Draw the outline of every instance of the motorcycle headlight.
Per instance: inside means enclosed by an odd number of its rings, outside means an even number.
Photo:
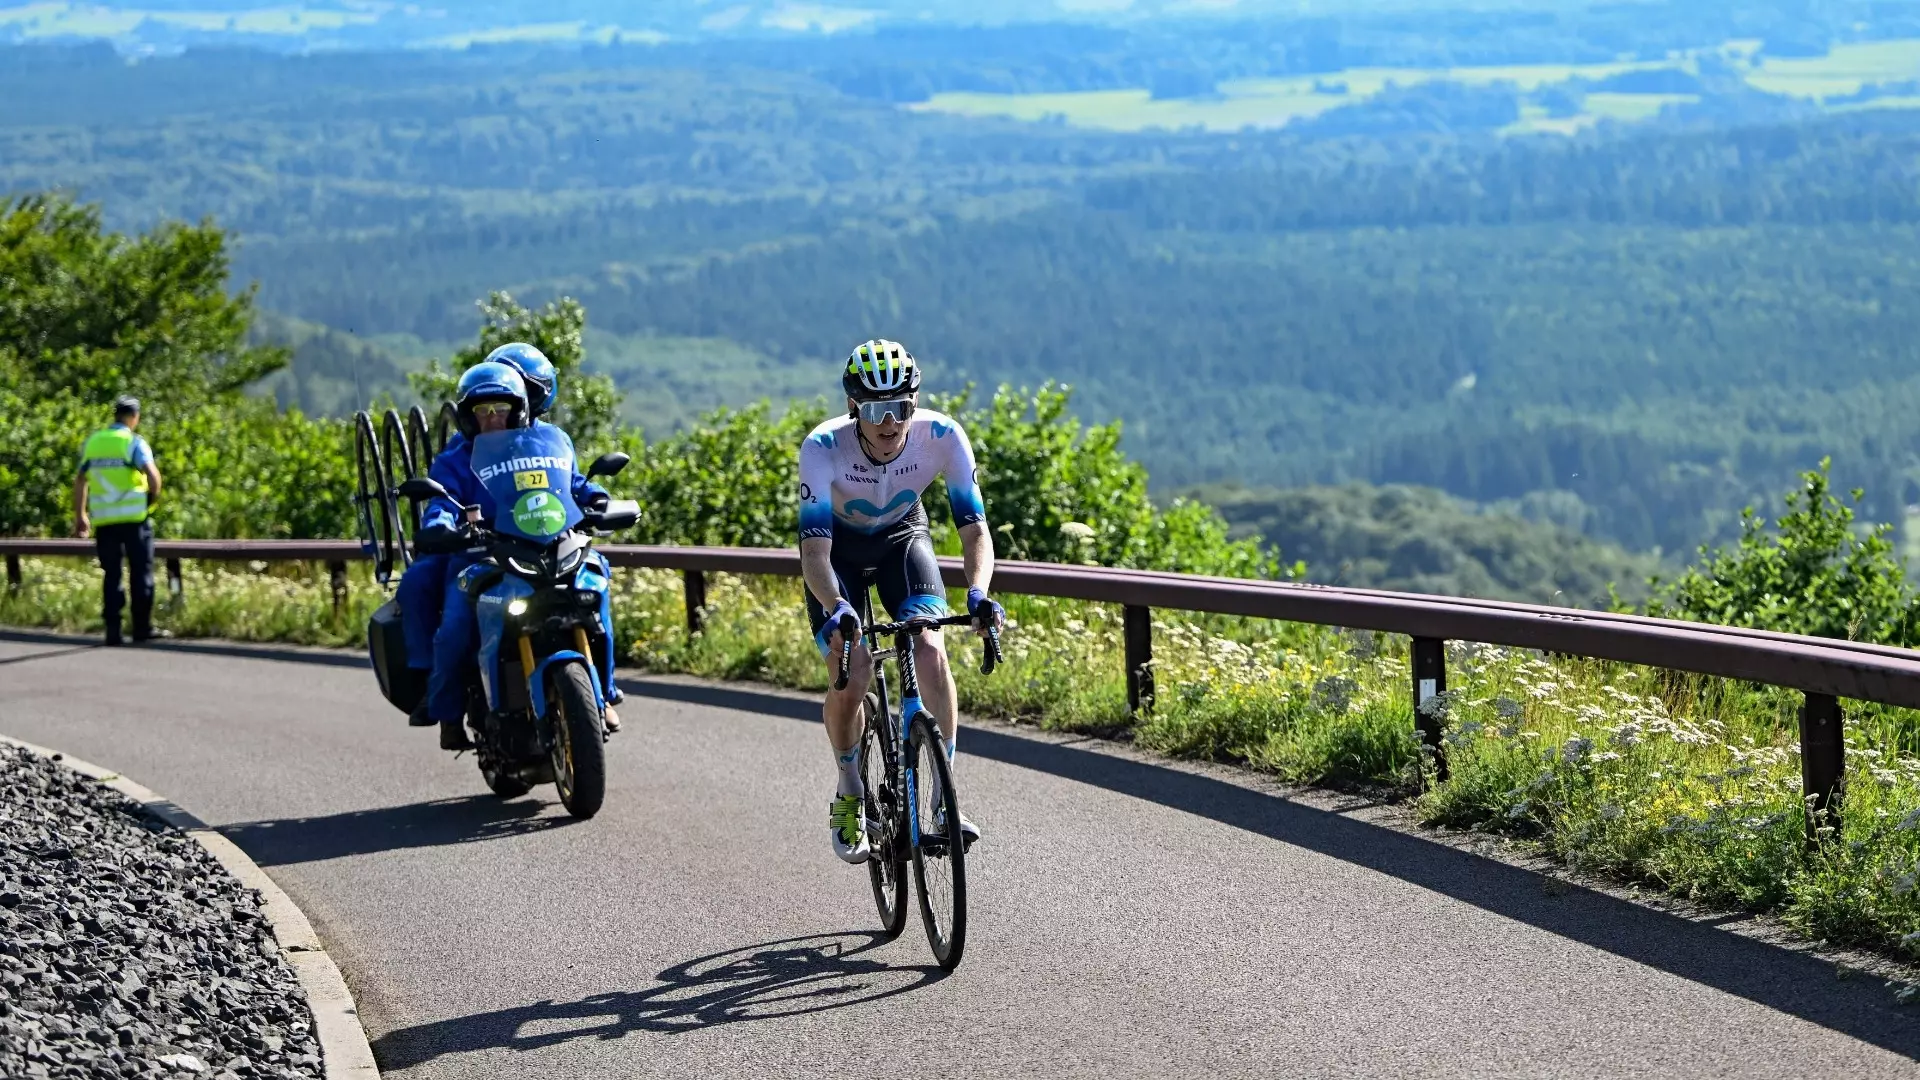
[[[556,571],[556,577],[570,573],[580,566],[589,548],[582,546],[575,549],[561,559]]]
[[[525,614],[529,606],[528,601],[524,598],[517,598],[510,601],[506,606],[507,615],[517,617]]]
[[[523,575],[534,577],[543,576],[537,562],[530,564],[515,557],[509,557],[507,561],[510,567],[517,572]]]

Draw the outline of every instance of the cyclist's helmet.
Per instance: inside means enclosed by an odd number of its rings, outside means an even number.
[[[916,392],[921,383],[921,373],[913,356],[898,342],[882,339],[872,339],[858,346],[849,356],[843,375],[843,386],[848,397],[858,400],[897,397]]]
[[[474,406],[485,401],[507,401],[516,405],[510,421],[510,427],[524,427],[530,423],[528,399],[525,382],[513,365],[497,362],[483,362],[467,370],[460,378],[455,401],[456,418],[459,429],[469,440],[478,436],[478,424],[473,412]]]
[[[534,345],[523,342],[513,342],[494,349],[486,358],[487,362],[499,362],[511,365],[519,372],[526,386],[532,417],[537,418],[551,410],[557,390],[557,371],[551,361]]]

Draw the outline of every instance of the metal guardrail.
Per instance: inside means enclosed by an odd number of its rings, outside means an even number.
[[[1137,711],[1152,706],[1151,612],[1155,608],[1255,617],[1403,634],[1412,638],[1412,687],[1417,727],[1444,775],[1440,713],[1433,703],[1447,689],[1443,644],[1450,640],[1481,642],[1722,677],[1800,690],[1806,696],[1800,714],[1803,785],[1810,804],[1809,833],[1837,809],[1844,772],[1842,698],[1920,709],[1920,652],[1892,647],[1604,612],[1306,584],[1206,577],[1162,572],[1023,562],[999,562],[994,575],[995,592],[1104,602],[1123,606],[1129,707]],[[799,577],[798,550],[604,545],[600,549],[616,567],[675,569],[684,574],[688,629],[699,630],[706,604],[705,574],[713,572]],[[354,541],[159,541],[155,553],[166,561],[170,590],[179,592],[181,559],[327,562],[338,597],[344,593],[346,562],[373,557]],[[94,546],[85,540],[0,539],[10,585],[19,585],[21,556],[87,556]],[[960,559],[942,558],[943,575],[950,586],[965,584]]]

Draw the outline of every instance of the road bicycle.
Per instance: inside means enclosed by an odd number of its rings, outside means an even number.
[[[925,930],[936,961],[943,970],[952,971],[961,961],[966,937],[966,891],[965,856],[972,841],[953,842],[948,829],[958,833],[959,803],[937,722],[921,701],[912,646],[918,635],[929,628],[972,625],[971,615],[940,618],[922,617],[865,626],[861,633],[874,657],[874,688],[864,698],[859,763],[864,785],[863,819],[871,850],[868,862],[872,892],[887,941],[898,936],[906,923],[907,863],[912,862]],[[843,620],[841,654],[836,689],[844,689],[848,679],[852,653],[851,620]],[[997,629],[987,631],[981,673],[990,674],[1002,659]],[[890,659],[899,666],[901,695],[898,713],[892,712],[884,664]],[[893,637],[892,647],[879,649],[880,638]]]

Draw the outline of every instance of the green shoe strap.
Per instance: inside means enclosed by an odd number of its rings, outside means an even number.
[[[850,844],[857,842],[862,837],[861,800],[858,796],[844,795],[836,797],[831,807],[830,824],[837,829],[843,842]]]

